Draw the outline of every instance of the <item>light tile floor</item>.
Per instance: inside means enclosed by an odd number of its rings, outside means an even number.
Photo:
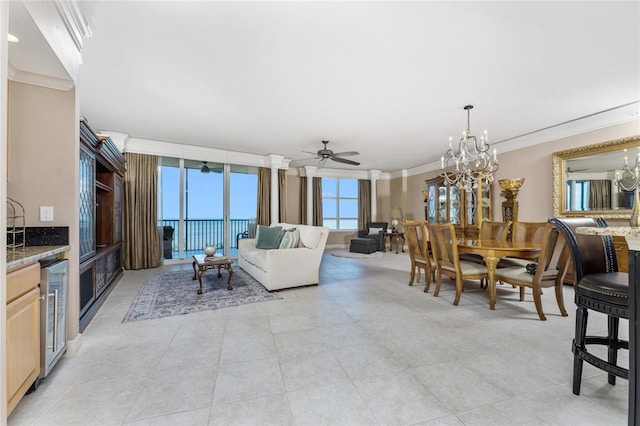
[[[539,321],[529,292],[524,302],[518,301],[518,289],[499,285],[496,311],[488,310],[488,294],[474,281],[467,282],[459,307],[452,306],[453,284],[446,278],[439,298],[433,297],[434,284],[426,295],[422,284],[408,287],[408,254],[385,253],[383,258],[362,260],[338,258],[326,253],[322,262],[320,286],[281,291],[281,300],[146,321],[121,323],[145,276],[152,271],[127,271],[79,340],[75,354],[68,353],[35,393],[26,396],[8,420],[8,425],[325,425],[626,425],[628,381],[609,386],[605,374],[585,364],[581,396],[571,393],[572,359],[570,347],[574,326],[572,287],[565,287],[565,301],[570,317],[559,316],[553,291],[546,290],[542,300],[548,321]],[[606,318],[592,313],[589,330],[606,330]],[[168,269],[192,268],[190,264],[164,266]],[[628,324],[623,320],[621,335],[628,336]],[[628,363],[627,351],[621,351],[622,364]]]

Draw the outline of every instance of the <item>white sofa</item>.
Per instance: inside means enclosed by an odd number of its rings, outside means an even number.
[[[238,243],[238,262],[239,266],[257,280],[269,291],[300,286],[318,284],[319,278],[319,269],[329,233],[329,228],[324,227],[281,223],[275,223],[270,226],[281,226],[285,229],[296,228],[300,235],[300,242],[297,248],[285,249],[274,249],[268,250],[256,248],[256,239],[240,239]]]

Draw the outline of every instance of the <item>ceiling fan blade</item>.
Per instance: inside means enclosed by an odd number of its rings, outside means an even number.
[[[317,157],[319,155],[315,152],[305,151],[302,151],[302,152],[313,155]]]
[[[348,156],[359,155],[359,152],[354,151],[351,151],[347,152],[333,153],[334,157],[344,157]]]
[[[324,159],[321,159],[317,166],[317,168],[321,168],[324,167],[327,161],[327,158],[322,158]]]
[[[346,164],[355,165],[360,165],[360,163],[355,161],[334,156],[332,159],[334,161]]]

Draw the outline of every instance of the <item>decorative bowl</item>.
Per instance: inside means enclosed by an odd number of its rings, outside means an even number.
[[[206,256],[210,257],[215,255],[217,248],[217,246],[215,245],[208,245],[204,247],[204,252]]]
[[[502,179],[498,181],[501,188],[506,190],[510,190],[519,189],[523,184],[525,179],[523,178],[514,178],[510,179]]]

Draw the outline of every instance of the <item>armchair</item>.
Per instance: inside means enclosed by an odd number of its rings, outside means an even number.
[[[163,255],[164,259],[172,259],[172,248],[174,232],[174,228],[171,226],[163,226],[162,241],[163,251]]]
[[[358,231],[358,238],[368,238],[372,239],[376,241],[376,248],[379,252],[384,250],[385,237],[384,234],[387,232],[388,222],[368,222],[367,229],[361,230]]]

